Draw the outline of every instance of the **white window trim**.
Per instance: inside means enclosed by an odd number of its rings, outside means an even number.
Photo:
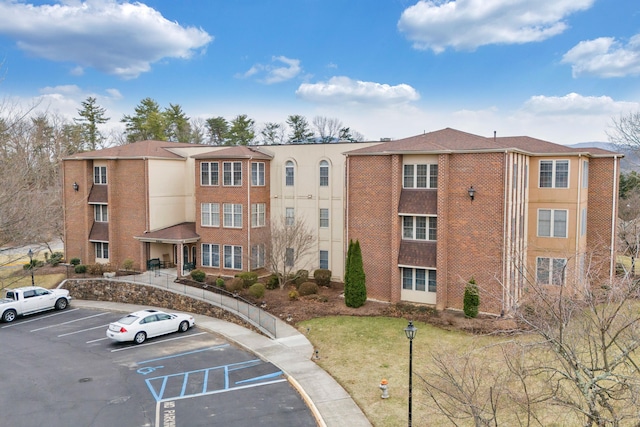
[[[537,224],[537,237],[560,238],[568,238],[569,222],[569,217],[567,209],[555,209],[539,208],[537,211],[536,226]],[[565,212],[565,236],[557,236],[554,234],[555,226],[555,213],[561,211]],[[540,211],[551,211],[550,222],[550,228],[548,236],[540,234]]]
[[[108,181],[107,180],[107,167],[105,166],[94,166],[93,184],[98,185],[107,185]],[[100,182],[96,182],[96,169],[98,169],[98,177]]]
[[[553,160],[547,159],[540,159],[538,167],[538,188],[545,189],[570,189],[571,164],[570,160],[565,159],[557,159]],[[551,187],[542,187],[540,181],[542,170],[542,164],[546,162],[552,162],[552,172]],[[567,183],[566,187],[558,187],[556,174],[557,174],[557,162],[567,163]]]
[[[220,203],[201,203],[201,227],[220,227]],[[206,224],[204,220],[205,210],[205,206],[209,206],[208,219],[208,224]],[[215,223],[214,219],[217,215],[217,223]]]
[[[219,162],[200,162],[200,182],[201,186],[219,186]],[[209,169],[208,173],[209,175],[209,182],[207,183],[203,182],[203,176],[202,165],[207,164]],[[212,170],[214,164],[216,167],[215,175],[216,179],[214,184],[213,179],[214,174]]]
[[[218,268],[220,267],[220,245],[211,243],[201,243],[201,264],[203,267]],[[208,249],[209,255],[209,263],[207,264],[205,263],[204,256],[205,250],[205,246],[207,246],[209,250]],[[213,248],[217,246],[217,266],[215,262],[214,264]]]
[[[329,228],[330,226],[330,213],[328,208],[320,208],[319,211],[319,228]],[[326,213],[326,219],[323,215],[323,212]],[[326,225],[323,225],[323,221],[326,221]]]
[[[223,266],[225,269],[238,270],[242,270],[242,262],[243,264],[242,255],[242,246],[236,245],[223,245]],[[236,248],[240,248],[240,264],[238,267],[235,262],[235,258]],[[227,250],[231,250],[231,267],[227,267],[226,262],[227,256]]]
[[[401,224],[401,230],[402,240],[421,241],[428,241],[433,242],[437,241],[437,223],[436,226],[436,239],[430,239],[430,218],[435,218],[437,222],[437,216],[431,215],[420,215],[400,214]],[[416,217],[426,218],[425,231],[425,239],[420,239],[416,238]],[[405,237],[404,232],[404,217],[408,217],[412,218],[412,238]]]
[[[234,161],[228,162],[223,162],[223,187],[238,187],[242,186],[242,162]],[[225,166],[230,164],[230,184],[225,183]],[[235,176],[238,171],[240,173],[239,182],[236,182]],[[235,169],[239,166],[239,171]]]
[[[242,204],[223,203],[223,228],[242,228],[242,221],[243,223],[242,214]],[[241,215],[239,219],[239,224],[237,224],[235,219],[237,214]],[[226,219],[229,217],[231,220],[230,225],[227,225]],[[231,211],[227,213],[227,207],[231,205]],[[236,212],[236,207],[240,207],[240,213]]]
[[[265,186],[265,162],[251,162],[251,186]],[[254,181],[254,165],[256,168],[256,178]]]
[[[560,286],[564,286],[566,280],[566,276],[567,258],[540,257],[536,257],[536,283],[545,285]],[[539,261],[543,259],[547,259],[549,263],[549,267],[548,271],[549,275],[549,282],[540,282],[538,274],[538,269]],[[553,282],[554,274],[555,273],[553,269],[554,263],[557,260],[561,260],[565,262],[562,268],[562,284],[557,284]]]
[[[251,216],[252,228],[264,227],[266,223],[266,203],[255,203],[251,205]]]
[[[108,205],[106,204],[94,204],[94,222],[108,222]]]
[[[420,292],[424,292],[426,294],[437,294],[437,269],[433,268],[422,267],[401,265],[399,266],[402,270],[400,276],[400,286],[402,291]],[[425,290],[416,290],[416,270],[425,270]],[[412,270],[412,276],[411,289],[404,288],[404,270]],[[429,291],[429,274],[432,270],[436,275],[436,291]]]
[[[431,178],[432,168],[435,167],[437,168],[438,164],[436,163],[417,163],[413,164],[408,162],[407,164],[403,164],[402,169],[403,176],[402,177],[402,184],[404,189],[418,189],[422,190],[427,189],[437,189],[437,183],[435,187],[431,187]],[[426,186],[422,187],[417,187],[418,177],[417,170],[419,166],[427,166],[426,182]],[[405,166],[412,166],[413,173],[412,176],[412,182],[411,186],[405,186]],[[436,176],[437,179],[437,173]]]

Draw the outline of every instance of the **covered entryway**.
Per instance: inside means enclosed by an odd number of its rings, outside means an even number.
[[[145,262],[147,270],[157,268],[176,268],[177,276],[183,276],[188,274],[196,266],[196,247],[200,237],[195,230],[195,223],[188,222],[149,232],[135,238],[146,245],[144,251],[146,259]]]

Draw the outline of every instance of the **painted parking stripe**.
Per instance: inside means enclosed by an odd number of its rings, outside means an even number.
[[[201,332],[173,338],[165,339],[163,340],[146,343],[141,344],[133,346],[129,346],[110,350],[112,353],[117,352],[145,347],[147,346],[160,344],[166,342],[183,339],[189,338],[200,335],[207,334],[207,332]]]
[[[51,328],[55,327],[69,324],[101,316],[105,315],[110,313],[100,313],[93,315],[89,316],[68,321],[63,323],[55,324],[40,328],[32,330],[29,332],[34,332]]]
[[[104,328],[109,326],[109,324],[105,324],[103,325],[102,325],[90,328],[86,328],[81,330],[76,331],[58,335],[58,337],[63,337],[80,333],[93,330],[98,329]]]
[[[223,391],[258,385],[259,384],[247,385],[237,385],[248,383],[257,383],[262,384],[264,380],[275,378],[282,375],[282,370],[236,382],[232,387],[229,382],[229,373],[258,366],[265,363],[260,359],[255,359],[248,361],[185,372],[160,376],[146,379],[145,381],[149,390],[156,401],[167,400],[205,395]],[[223,370],[224,379],[222,388],[211,390],[207,388],[209,377],[209,373],[217,370]],[[193,381],[197,382],[202,381],[202,391],[197,393],[187,393],[187,388],[189,384],[190,378],[196,378]],[[167,392],[167,386],[170,380],[178,380],[181,385],[179,393],[175,393],[170,396]],[[202,374],[202,380],[198,377]]]
[[[231,344],[224,344],[220,345],[191,351],[158,358],[146,360],[144,361],[136,362],[137,365],[141,365],[167,359],[173,358],[180,357],[206,351],[212,350],[216,350],[222,348],[229,347]]]
[[[45,316],[36,317],[29,320],[20,321],[17,323],[12,323],[8,325],[2,326],[2,328],[6,328],[23,325],[23,324],[28,323],[34,322],[46,319],[51,317],[69,313],[75,311],[79,310],[77,307],[76,309],[72,309],[63,311],[56,312],[56,313]]]

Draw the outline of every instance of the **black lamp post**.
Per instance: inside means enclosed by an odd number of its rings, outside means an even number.
[[[412,423],[412,352],[413,354],[412,345],[413,340],[415,337],[418,329],[414,326],[412,321],[409,321],[408,326],[404,330],[405,333],[410,342],[409,353],[409,382],[408,405],[408,426],[411,427]]]
[[[30,249],[29,248],[28,255],[30,259],[30,263],[29,267],[31,274],[31,281],[33,287],[35,285],[34,281],[33,264],[33,251]]]

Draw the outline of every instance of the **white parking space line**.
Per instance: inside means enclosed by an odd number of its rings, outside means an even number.
[[[72,309],[68,310],[60,311],[50,315],[33,318],[29,320],[20,321],[16,323],[13,323],[8,325],[2,326],[2,328],[6,328],[23,325],[22,324],[34,322],[46,319],[51,317],[60,315],[68,313],[79,310],[77,307],[76,309]]]
[[[97,342],[106,340],[110,339],[108,337],[104,337],[104,338],[97,339],[89,341],[86,342],[86,344],[94,343]]]
[[[183,339],[201,335],[208,333],[206,332],[194,333],[196,334],[185,335],[178,337],[166,339],[159,341],[150,342],[137,345],[114,349],[110,352],[117,352],[127,350],[135,349],[147,346],[159,344],[166,342]]]
[[[100,313],[94,315],[76,319],[61,323],[57,324],[55,324],[40,328],[32,330],[29,332],[34,332],[59,326],[73,323],[105,315],[110,313]]]
[[[87,328],[80,330],[68,333],[58,335],[58,337],[62,337],[76,334],[81,333],[92,330],[104,328],[109,326],[109,324],[105,324],[103,325],[102,325],[90,328]]]

